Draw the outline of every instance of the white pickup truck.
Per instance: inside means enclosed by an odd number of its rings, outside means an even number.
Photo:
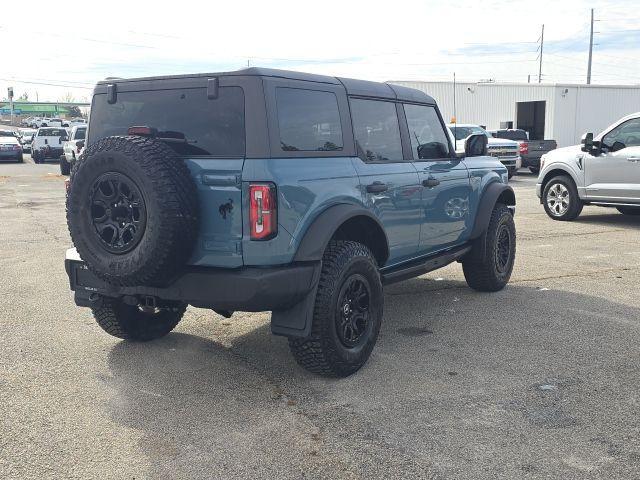
[[[541,167],[536,188],[537,194],[547,213],[554,220],[572,220],[578,217],[585,205],[594,205],[617,208],[624,215],[640,215],[640,111],[621,119],[594,137],[593,133],[584,134],[581,145],[556,149],[542,156]]]
[[[471,135],[476,134],[482,134],[488,137],[487,152],[488,155],[498,159],[508,169],[508,179],[512,178],[521,166],[520,146],[518,142],[506,139],[499,138],[495,138],[480,126],[468,124],[447,124],[452,136],[451,140],[455,145],[456,152],[460,153],[464,151],[465,140]]]
[[[85,124],[81,126],[74,126],[70,132],[67,140],[63,142],[63,152],[60,158],[60,170],[62,175],[69,175],[72,166],[84,147],[84,142],[87,128]]]

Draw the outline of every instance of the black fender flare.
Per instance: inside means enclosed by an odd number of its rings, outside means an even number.
[[[337,204],[328,208],[317,217],[305,233],[294,257],[294,261],[304,262],[307,261],[318,261],[322,259],[326,247],[338,228],[351,218],[362,216],[366,217],[375,223],[384,237],[384,246],[379,254],[385,262],[389,255],[388,239],[385,231],[379,219],[369,211],[362,206],[351,204]]]
[[[491,182],[484,190],[481,196],[474,225],[473,229],[470,236],[471,240],[479,238],[485,232],[488,227],[493,209],[500,198],[507,206],[515,207],[516,203],[515,194],[511,186],[497,182]]]

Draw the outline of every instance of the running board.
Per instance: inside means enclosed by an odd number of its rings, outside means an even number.
[[[421,275],[443,267],[461,258],[471,250],[471,245],[465,245],[460,247],[456,247],[447,251],[420,258],[399,266],[389,271],[381,272],[382,281],[383,285],[388,285]]]

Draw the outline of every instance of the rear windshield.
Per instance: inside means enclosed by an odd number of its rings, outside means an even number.
[[[232,156],[243,156],[245,151],[244,108],[244,96],[241,87],[220,87],[217,99],[208,99],[206,88],[162,90],[118,93],[116,103],[108,104],[106,94],[98,94],[94,96],[90,120],[88,142],[92,143],[102,138],[117,135],[127,135],[128,128],[134,126],[147,126],[157,130],[157,137],[165,139],[166,143],[181,155]]]
[[[86,128],[78,128],[75,133],[74,138],[75,140],[84,139],[85,139],[86,132]]]
[[[41,128],[38,132],[38,136],[53,136],[58,137],[67,136],[67,132],[65,129],[61,128]]]
[[[497,138],[513,140],[528,140],[527,137],[526,132],[522,130],[499,130],[495,133]]]

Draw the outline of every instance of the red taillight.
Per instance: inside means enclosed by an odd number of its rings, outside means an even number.
[[[249,188],[250,204],[250,238],[253,240],[267,240],[274,237],[277,233],[277,198],[275,185],[271,184],[250,184]]]
[[[156,129],[151,127],[145,126],[132,126],[128,128],[128,135],[149,136],[151,137],[156,135],[157,131]]]
[[[528,154],[529,150],[528,149],[528,143],[522,142],[524,143],[520,143],[520,150],[519,150],[521,155],[526,154]]]

